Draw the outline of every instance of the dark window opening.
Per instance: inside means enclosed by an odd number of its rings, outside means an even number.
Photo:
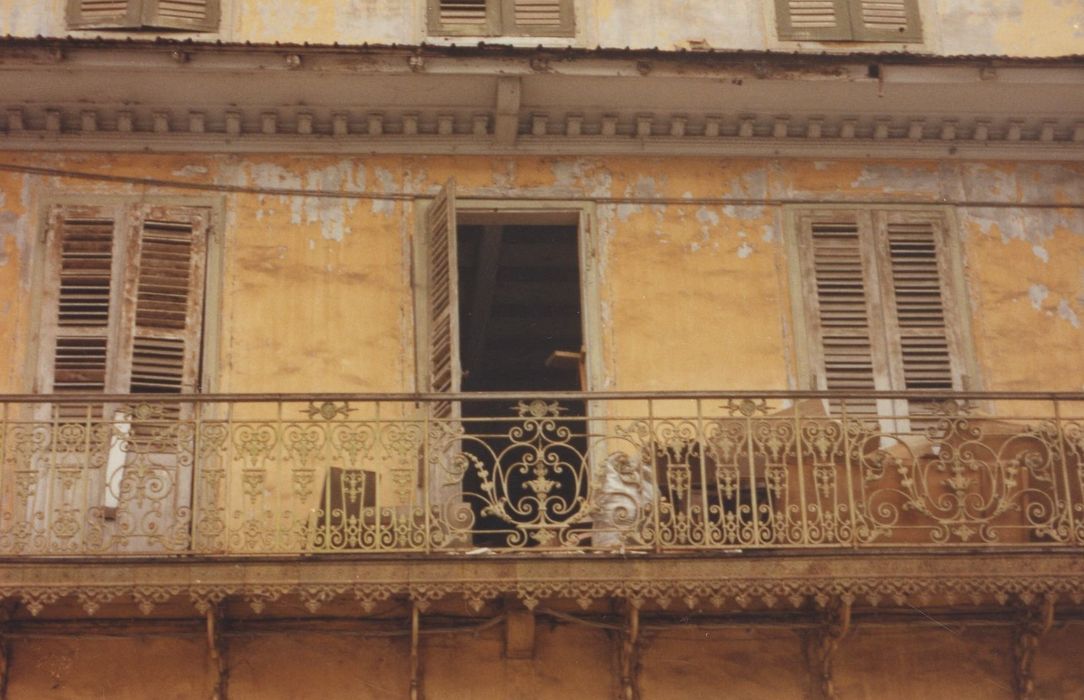
[[[458,226],[460,348],[463,372],[462,387],[465,392],[516,392],[529,401],[533,392],[578,391],[584,388],[581,286],[577,228],[573,226],[541,225]],[[579,508],[575,503],[586,494],[586,426],[583,401],[561,401],[555,419],[533,423],[539,430],[516,433],[530,421],[521,415],[515,401],[463,401],[462,414],[466,435],[463,448],[494,472],[504,475],[488,493],[477,470],[469,470],[463,481],[464,494],[476,516],[475,543],[505,546],[512,544],[536,545],[550,542],[549,535],[563,536]],[[540,495],[535,486],[540,476],[557,483],[553,490]]]

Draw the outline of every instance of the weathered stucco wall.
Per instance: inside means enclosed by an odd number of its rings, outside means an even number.
[[[889,200],[1076,203],[1084,200],[1084,166],[1048,164],[670,159],[578,159],[451,157],[295,157],[79,156],[6,154],[3,160],[123,175],[267,188],[430,193],[454,175],[462,195],[492,197],[632,198],[632,202],[599,204],[593,242],[599,253],[603,370],[597,388],[644,389],[779,389],[795,387],[791,303],[781,231],[782,207],[716,204],[652,205],[651,198],[726,198]],[[232,392],[393,391],[413,388],[413,300],[410,268],[415,209],[408,201],[187,191],[182,194],[220,205],[224,216],[220,346],[212,389]],[[1084,213],[1080,209],[965,206],[956,209],[966,266],[973,330],[982,386],[1006,390],[1081,390],[1084,366]],[[12,392],[32,391],[26,359],[33,346],[31,316],[32,259],[40,226],[40,206],[54,197],[80,193],[140,195],[142,186],[4,174],[0,179],[0,251],[0,324],[15,341],[0,345],[0,388]]]
[[[835,687],[843,700],[902,700],[916,697],[1006,699],[1014,698],[1011,632],[1006,628],[954,626],[950,628],[859,627],[841,644],[835,659]],[[474,634],[424,636],[421,646],[422,688],[426,697],[465,700],[512,697],[527,700],[545,700],[574,697],[593,700],[617,697],[619,678],[615,638],[600,630],[539,624],[534,659],[505,659],[500,628]],[[202,639],[195,637],[106,637],[95,635],[78,638],[18,638],[13,641],[9,698],[72,700],[107,697],[113,700],[153,697],[170,699],[210,697],[214,675]],[[232,700],[306,698],[391,700],[407,697],[409,685],[409,644],[406,638],[299,632],[231,635],[228,642],[229,696]],[[647,633],[642,646],[638,679],[644,700],[714,697],[725,687],[726,697],[741,700],[764,698],[802,700],[816,696],[815,680],[804,654],[804,633],[784,628],[709,629],[689,627]],[[1039,698],[1076,698],[1084,685],[1079,662],[1081,627],[1077,624],[1057,626],[1041,643],[1034,663]]]
[[[920,0],[924,40],[922,44],[873,44],[797,42],[778,42],[772,0],[734,0],[723,7],[711,0],[578,0],[576,39],[542,39],[543,44],[674,49],[702,47],[721,49],[807,48],[815,50],[906,50],[950,54],[987,54],[1033,56],[1055,56],[1081,53],[1084,42],[1084,3],[1079,0]],[[230,41],[412,44],[426,40],[425,0],[280,0],[271,4],[260,0],[224,0],[220,32],[192,36]],[[28,3],[23,0],[0,0],[0,35],[33,36],[61,36],[68,33],[64,23],[65,0],[49,0]],[[510,41],[533,47],[541,40],[530,38]],[[76,35],[114,34],[124,36],[124,32],[75,32]],[[444,38],[428,37],[430,41],[443,42]],[[173,32],[166,37],[187,36]],[[459,39],[469,44],[477,40]]]

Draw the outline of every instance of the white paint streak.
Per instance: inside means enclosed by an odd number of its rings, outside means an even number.
[[[745,259],[751,256],[754,250],[752,246],[747,242],[743,241],[739,247],[737,251],[737,256],[741,259]]]
[[[1028,294],[1032,305],[1036,310],[1042,310],[1042,305],[1049,295],[1049,289],[1045,286],[1041,284],[1034,284],[1030,286]]]
[[[1057,315],[1061,318],[1067,321],[1075,328],[1079,329],[1081,326],[1081,322],[1078,316],[1070,305],[1068,300],[1062,299],[1059,303],[1057,309]]]
[[[1042,246],[1037,244],[1032,246],[1032,250],[1033,254],[1045,263],[1049,263],[1049,252]]]

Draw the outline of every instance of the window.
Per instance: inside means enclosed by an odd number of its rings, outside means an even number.
[[[69,29],[166,29],[196,31],[214,31],[218,29],[220,10],[219,0],[68,0],[67,21]]]
[[[885,209],[807,209],[791,211],[790,242],[799,332],[799,372],[807,372],[812,388],[845,391],[898,390],[966,390],[970,358],[960,259],[943,210],[936,209]],[[913,399],[908,406],[878,406],[872,401],[848,401],[848,411],[871,415],[914,415],[928,410],[929,403]]]
[[[198,389],[209,208],[166,206],[61,206],[51,208],[46,236],[46,272],[41,319],[43,342],[39,389],[46,393],[189,393]]]
[[[776,0],[776,7],[779,37],[783,40],[795,40],[917,42],[923,40],[917,0]]]
[[[574,21],[573,0],[429,0],[429,32],[436,35],[493,36],[546,36],[561,37],[574,35]]]

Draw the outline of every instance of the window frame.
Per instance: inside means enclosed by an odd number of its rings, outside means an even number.
[[[198,343],[199,370],[194,393],[213,393],[219,386],[220,351],[222,334],[222,313],[224,257],[222,247],[222,229],[224,202],[222,198],[191,198],[180,196],[160,196],[138,197],[123,195],[45,195],[39,204],[36,243],[31,265],[33,270],[29,319],[33,330],[30,334],[31,351],[27,353],[26,381],[30,393],[41,394],[43,388],[52,384],[53,349],[45,346],[56,339],[52,332],[55,323],[49,323],[45,315],[53,310],[47,300],[58,282],[49,276],[54,269],[53,241],[50,235],[51,213],[58,208],[94,208],[114,211],[117,216],[114,230],[130,239],[133,235],[131,218],[139,210],[160,207],[205,209],[208,213],[204,265],[202,327]],[[110,357],[106,381],[116,381],[117,367],[115,358]],[[109,318],[109,333],[116,335],[117,318]],[[125,276],[130,274],[123,260],[114,260]],[[129,246],[126,239],[117,249],[122,256]],[[117,286],[123,288],[122,280]]]
[[[981,391],[981,382],[975,350],[963,249],[954,207],[937,205],[901,205],[856,203],[852,205],[785,205],[784,210],[784,240],[794,333],[794,367],[795,384],[798,388],[822,391],[827,389],[822,342],[819,336],[818,310],[812,257],[802,225],[803,217],[836,214],[852,215],[858,222],[861,241],[883,234],[877,220],[901,214],[936,220],[939,224],[935,233],[946,332],[955,391]],[[871,316],[870,337],[875,382],[879,389],[895,391],[905,390],[901,385],[903,366],[893,349],[894,344],[887,334],[895,322],[885,318],[874,320]],[[884,267],[880,247],[872,243],[860,243],[860,253],[865,264],[874,264],[873,277],[877,285],[877,308],[893,304],[894,293],[883,273]],[[908,412],[906,400],[879,405],[878,412],[906,416]],[[869,228],[862,235],[863,219]]]
[[[598,254],[595,202],[575,200],[534,201],[530,200],[479,198],[458,196],[455,203],[458,223],[479,224],[493,223],[516,224],[574,223],[578,227],[579,263],[581,279],[581,312],[586,359],[586,391],[597,390],[603,386],[604,378],[602,323],[598,268]],[[415,219],[410,272],[413,292],[415,380],[416,392],[428,392],[430,360],[428,350],[429,343],[428,284],[428,245],[426,225],[428,209],[434,197],[416,198],[414,204]]]
[[[441,0],[426,0],[427,34],[434,37],[501,37],[518,38],[522,37],[571,38],[576,37],[576,0],[559,0],[561,13],[565,16],[558,28],[540,28],[536,30],[517,28],[514,19],[514,0],[486,0],[486,23],[480,31],[471,28],[444,27],[440,20],[440,8]],[[505,17],[511,18],[506,22]]]

